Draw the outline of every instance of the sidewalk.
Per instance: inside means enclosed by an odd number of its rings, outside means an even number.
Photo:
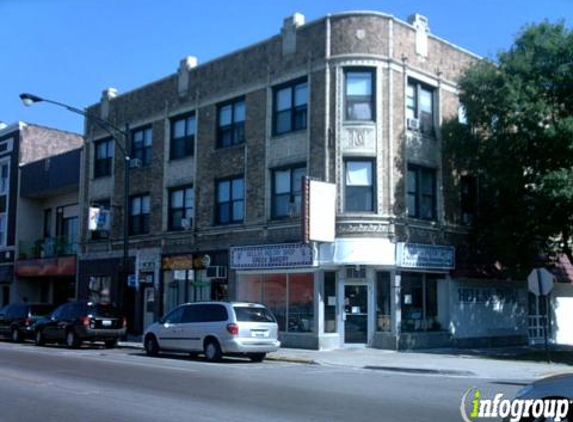
[[[326,365],[362,369],[447,376],[470,377],[519,381],[530,380],[557,373],[568,372],[573,373],[573,366],[554,363],[552,364],[514,360],[510,357],[513,352],[516,357],[520,350],[515,348],[469,350],[447,349],[420,351],[404,351],[400,352],[362,347],[354,347],[325,351],[286,348],[282,348],[277,352],[267,354],[267,360],[283,361],[296,363]],[[119,346],[124,347],[142,349],[142,344],[137,342],[120,342]],[[503,354],[507,355],[502,359],[496,359],[495,355]]]

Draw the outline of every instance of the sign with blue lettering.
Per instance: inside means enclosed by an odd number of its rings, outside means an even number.
[[[230,265],[232,269],[264,269],[309,267],[315,265],[312,245],[306,244],[276,244],[274,245],[269,245],[234,247],[230,249]]]
[[[396,260],[397,266],[403,268],[426,269],[451,270],[455,268],[455,248],[451,246],[420,244],[398,242],[396,249]]]

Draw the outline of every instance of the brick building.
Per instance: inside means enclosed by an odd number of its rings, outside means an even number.
[[[54,298],[48,293],[42,298],[37,296],[38,292],[45,291],[41,285],[36,288],[23,288],[15,282],[15,263],[18,258],[22,230],[32,231],[36,230],[41,238],[42,224],[42,219],[26,217],[31,213],[28,204],[22,204],[21,189],[21,173],[24,168],[28,169],[37,165],[31,163],[37,163],[49,157],[81,148],[83,144],[83,138],[79,135],[46,127],[20,122],[9,125],[1,124],[0,129],[0,303],[4,304],[20,302],[24,299],[50,301]],[[71,267],[72,287],[75,286],[75,272],[76,268],[75,260]],[[44,185],[37,193],[41,196],[47,193],[43,189],[48,185]],[[64,301],[76,293],[72,292],[63,296]],[[79,154],[76,167],[76,177],[79,170]],[[58,175],[54,175],[50,182],[58,179]],[[29,181],[37,186],[41,181]],[[40,208],[36,210],[40,215],[44,210]],[[76,191],[75,201],[77,206],[77,197],[78,185]],[[64,180],[67,176],[59,174]],[[57,214],[53,214],[54,222]],[[32,186],[28,182],[27,187]]]
[[[457,79],[466,66],[479,57],[431,34],[427,18],[415,14],[406,22],[378,12],[348,12],[328,16],[308,23],[299,13],[285,19],[280,34],[201,65],[192,56],[182,60],[176,73],[120,96],[110,88],[89,111],[122,127],[129,124],[131,165],[130,210],[123,212],[123,158],[108,135],[88,122],[85,135],[87,142],[82,183],[83,243],[79,273],[79,296],[100,297],[103,288],[111,301],[121,300],[129,315],[132,333],[141,333],[147,324],[185,301],[225,298],[265,302],[278,317],[283,345],[326,349],[356,342],[385,349],[471,343],[493,338],[523,342],[527,326],[516,329],[514,318],[528,298],[511,287],[496,283],[496,298],[520,308],[500,312],[464,302],[473,287],[489,292],[484,282],[454,277],[456,244],[462,243],[472,216],[472,180],[448,168],[442,157],[441,122],[458,116]],[[336,184],[336,234],[334,242],[301,242],[301,177]],[[125,216],[130,219],[130,273],[136,275],[130,287],[121,281],[122,229]],[[110,210],[110,230],[88,232],[87,217],[90,206]],[[487,331],[470,323],[477,315],[485,321],[494,320],[494,329]]]

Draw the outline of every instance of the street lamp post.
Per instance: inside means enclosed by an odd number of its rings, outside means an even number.
[[[43,102],[62,107],[74,113],[81,115],[90,121],[92,121],[111,136],[123,156],[124,162],[124,203],[123,236],[123,280],[118,281],[117,292],[117,301],[120,308],[124,309],[122,289],[122,281],[124,286],[128,284],[129,270],[129,221],[128,217],[129,207],[130,160],[130,156],[128,152],[130,136],[129,128],[127,124],[125,129],[120,128],[108,121],[88,112],[87,110],[75,107],[56,101],[37,96],[29,93],[23,93],[19,95],[24,105],[29,106],[38,102]],[[117,133],[123,137],[123,145],[117,140]]]

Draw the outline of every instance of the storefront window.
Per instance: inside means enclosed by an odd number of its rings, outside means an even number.
[[[288,331],[295,332],[310,332],[313,330],[314,316],[314,307],[313,274],[291,274],[289,277],[289,326]]]
[[[325,333],[333,333],[337,332],[336,305],[337,301],[336,292],[336,272],[325,272],[324,277],[324,316],[325,322],[324,329]]]
[[[286,274],[269,274],[263,276],[262,287],[263,294],[262,301],[271,311],[276,317],[279,327],[279,331],[285,331],[286,313]]]
[[[279,331],[286,332],[312,332],[314,324],[313,273],[303,273],[301,274],[278,274],[240,275],[237,287],[237,300],[264,303],[276,317],[279,327]]]
[[[402,332],[429,331],[436,331],[441,329],[437,316],[437,277],[432,275],[425,274],[403,273],[401,282],[402,318]]]
[[[387,332],[391,331],[391,316],[390,283],[390,273],[386,272],[377,272],[377,331],[382,332]]]

